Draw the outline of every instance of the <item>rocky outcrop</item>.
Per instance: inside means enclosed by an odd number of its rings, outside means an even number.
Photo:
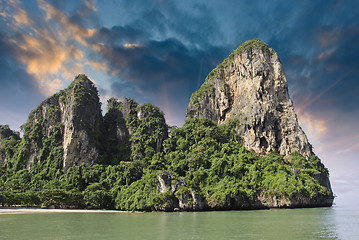
[[[188,188],[188,187],[184,181],[170,172],[162,172],[157,175],[158,177],[158,184],[157,189],[162,193],[168,192],[172,193],[165,203],[158,207],[158,210],[169,211],[174,211],[178,210],[191,211],[203,210],[208,209],[208,205],[200,195],[196,192]]]
[[[162,111],[150,104],[145,104],[140,106],[139,107],[137,113],[137,117],[140,122],[142,122],[142,126],[143,125],[147,126],[147,135],[152,136],[156,136],[155,141],[153,145],[155,152],[161,152],[162,150],[163,141],[168,138],[168,130],[167,125],[165,121],[164,115]],[[157,119],[156,122],[152,120]]]
[[[2,147],[3,142],[8,139],[12,137],[18,140],[20,139],[20,135],[19,132],[16,132],[10,129],[8,125],[0,125],[0,147]]]
[[[333,199],[323,196],[315,196],[311,198],[307,196],[299,194],[290,197],[284,196],[269,195],[264,192],[259,193],[252,199],[240,195],[227,198],[224,203],[217,202],[200,195],[199,193],[190,189],[183,180],[171,172],[160,172],[158,175],[158,184],[157,189],[163,194],[167,193],[166,201],[162,203],[163,204],[156,209],[163,211],[187,211],[210,210],[228,210],[251,209],[285,208],[321,207],[327,207],[332,205]]]
[[[208,118],[219,124],[225,123],[230,119],[238,119],[242,125],[237,130],[241,137],[243,145],[248,149],[252,149],[258,153],[263,155],[267,153],[274,152],[286,156],[295,151],[299,152],[309,160],[311,156],[311,147],[305,134],[299,125],[292,102],[289,97],[286,79],[278,56],[275,51],[259,40],[254,39],[246,42],[239,46],[226,60],[210,73],[205,82],[198,91],[193,94],[188,105],[186,113],[186,118]]]
[[[108,99],[108,110],[104,118],[105,139],[108,143],[108,148],[106,151],[107,157],[105,158],[112,159],[110,163],[118,163],[121,161],[126,161],[139,159],[142,160],[149,161],[154,154],[162,151],[163,141],[168,138],[168,131],[163,112],[151,104],[146,104],[140,105],[134,100],[126,97],[122,102],[115,98]]]
[[[210,73],[198,91],[192,94],[191,98],[186,111],[186,118],[207,118],[218,124],[223,124],[233,120],[238,120],[240,124],[235,129],[241,138],[241,142],[247,149],[251,149],[261,155],[273,152],[281,155],[289,161],[291,153],[299,152],[310,163],[316,158],[305,134],[299,125],[288,91],[287,83],[280,60],[276,52],[258,39],[254,39],[241,44],[234,52]],[[224,208],[232,209],[278,207],[299,207],[322,206],[331,206],[333,201],[333,195],[326,169],[315,176],[316,181],[329,190],[329,197],[311,197],[299,195],[289,197],[285,196],[269,196],[261,194],[251,201],[244,199],[230,199],[224,204]],[[215,203],[212,207],[210,202],[208,207],[217,208]],[[295,168],[292,173],[296,175]]]
[[[320,207],[328,207],[332,206],[333,202],[333,198],[332,197],[324,196],[315,196],[311,198],[305,195],[301,194],[297,194],[290,197],[286,196],[271,196],[264,193],[262,193],[258,196],[257,197],[257,201],[262,207],[267,208],[297,208]]]
[[[64,133],[62,145],[63,145],[64,153],[63,169],[67,170],[70,166],[84,164],[88,166],[93,164],[98,160],[99,152],[99,143],[101,132],[102,119],[101,108],[97,90],[93,83],[84,75],[79,75],[68,89],[65,91],[63,100],[60,99],[59,103],[61,114],[61,121],[64,126]]]
[[[289,96],[285,77],[277,53],[259,40],[252,40],[243,44],[211,72],[199,90],[193,94],[187,107],[186,118],[204,118],[187,121],[182,129],[173,129],[168,140],[168,128],[162,111],[151,104],[140,104],[126,97],[123,101],[113,98],[108,100],[107,113],[103,117],[96,87],[85,75],[78,75],[70,86],[47,99],[30,113],[27,123],[21,127],[24,133],[22,138],[5,126],[0,126],[0,170],[15,173],[26,168],[39,176],[51,171],[61,174],[58,168],[71,175],[70,167],[82,164],[88,167],[96,163],[103,164],[92,168],[73,168],[78,176],[89,173],[97,176],[83,187],[82,194],[93,184],[101,189],[101,196],[108,191],[109,202],[107,206],[118,205],[119,209],[142,210],[182,211],[249,209],[332,206],[333,200],[328,171],[313,152],[305,134],[300,127]],[[67,207],[73,206],[50,200],[46,204]],[[274,152],[283,156],[268,154],[265,158],[245,149],[252,149],[260,155]]]
[[[98,146],[102,121],[102,117],[99,99],[97,90],[93,83],[84,75],[78,75],[68,88],[63,90],[41,103],[36,109],[32,111],[27,122],[23,127],[24,131],[23,141],[27,141],[30,146],[26,149],[27,153],[24,158],[27,168],[31,169],[37,164],[42,164],[48,157],[54,148],[61,149],[58,158],[63,159],[61,162],[61,168],[66,172],[69,167],[83,163],[88,166],[94,164],[98,159],[99,151]],[[53,137],[55,141],[51,141],[51,145],[46,145],[46,139],[52,139]]]
[[[10,129],[8,125],[0,125],[0,167],[4,165],[8,159],[10,159],[14,153],[13,151],[10,151],[7,145],[11,145],[9,146],[16,144],[19,139],[20,141],[20,136],[19,132],[16,132]]]
[[[114,98],[108,99],[108,109],[106,114],[104,117],[104,142],[106,142],[105,157],[103,158],[107,159],[107,163],[113,164],[117,164],[121,161],[129,161],[131,155],[130,140],[130,136],[129,131],[126,125],[126,121],[124,115],[124,111],[121,111],[124,105],[128,105],[128,101],[121,102]],[[125,107],[129,111],[125,113],[127,118],[129,116],[131,107]]]
[[[122,161],[142,160],[149,161],[155,153],[162,151],[162,143],[169,136],[163,113],[156,107],[150,104],[140,105],[132,99],[125,98],[123,102],[113,98],[108,101],[108,111],[103,118],[101,111],[101,106],[96,87],[86,76],[81,74],[76,77],[69,87],[43,101],[37,108],[30,113],[27,123],[22,126],[24,135],[17,147],[17,157],[13,159],[12,166],[19,170],[23,168],[30,170],[35,168],[40,169],[47,167],[61,169],[65,172],[72,166],[81,165],[90,166],[96,163],[109,164],[118,164]],[[1,153],[1,165],[5,162],[5,151],[0,145]],[[3,134],[7,133],[4,129]]]

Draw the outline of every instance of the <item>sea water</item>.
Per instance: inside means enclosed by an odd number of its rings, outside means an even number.
[[[84,239],[88,240],[95,239],[138,239],[143,240],[147,239],[166,240],[171,239],[175,240],[180,239],[217,239],[299,239],[359,239],[359,208],[334,206],[330,208],[258,210],[252,211],[224,211],[202,212],[182,212],[166,213],[162,212],[144,213],[92,212],[80,213],[76,212],[42,213],[8,214],[0,214],[0,239]]]

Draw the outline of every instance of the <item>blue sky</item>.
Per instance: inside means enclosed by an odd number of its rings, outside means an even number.
[[[84,73],[97,84],[104,107],[108,97],[130,97],[141,103],[151,102],[163,110],[168,124],[180,126],[184,123],[185,110],[191,94],[202,84],[207,74],[242,42],[258,37],[278,52],[287,78],[290,93],[300,122],[316,152],[330,171],[337,204],[352,204],[359,195],[359,84],[359,2],[354,0],[292,1],[281,0],[265,1],[248,0],[238,1],[185,0],[181,1],[154,0],[148,1],[69,1],[38,1],[0,0],[0,124],[9,124],[11,128],[16,129],[25,122],[30,111],[45,98],[66,87],[78,73]]]

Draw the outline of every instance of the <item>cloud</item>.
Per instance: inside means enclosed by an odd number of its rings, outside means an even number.
[[[135,11],[142,7],[142,13],[128,25],[119,25],[108,28],[99,25],[98,10],[93,1],[82,1],[72,15],[65,11],[67,5],[41,0],[37,0],[38,6],[43,14],[34,14],[20,4],[14,4],[15,12],[25,20],[26,26],[19,26],[13,23],[13,27],[20,29],[7,38],[14,49],[13,54],[18,61],[24,65],[27,74],[33,76],[40,91],[45,95],[50,95],[64,86],[69,79],[83,71],[85,65],[113,76],[112,90],[117,94],[125,89],[134,94],[143,93],[157,97],[150,92],[157,89],[157,85],[165,81],[179,81],[187,97],[196,89],[191,83],[203,74],[202,79],[223,57],[224,47],[215,47],[211,45],[209,35],[216,37],[215,31],[216,21],[207,14],[211,11],[206,5],[194,4],[194,15],[189,8],[180,10],[180,6],[174,3],[165,2],[151,7],[141,6],[135,3],[124,5]],[[191,23],[191,28],[187,28],[182,25],[184,21]],[[189,100],[181,98],[183,109]],[[90,55],[92,60],[86,60]]]
[[[137,48],[142,46],[140,44],[130,43],[125,43],[123,46],[126,48]]]
[[[320,60],[320,61],[328,59],[335,51],[335,49],[328,49],[323,52],[319,54],[321,55],[318,56],[318,60]]]
[[[83,52],[75,47],[70,45],[65,46],[65,43],[58,41],[56,37],[47,30],[41,30],[37,29],[37,35],[35,36],[24,33],[19,37],[11,41],[11,42],[16,48],[14,52],[17,59],[26,66],[26,71],[29,75],[33,75],[37,81],[39,89],[46,95],[50,95],[64,86],[60,84],[61,80],[57,78],[53,78],[53,76],[62,72],[65,75],[69,75],[66,70],[71,69],[64,66],[75,60],[81,60],[83,56]]]
[[[86,39],[94,35],[96,30],[92,29],[88,29],[77,23],[70,16],[49,3],[42,0],[38,0],[38,7],[46,14],[34,14],[34,12],[29,12],[15,0],[9,1],[9,7],[5,8],[8,21],[11,30],[6,33],[6,38],[7,44],[11,46],[12,54],[20,63],[24,65],[27,73],[32,76],[42,94],[47,96],[64,87],[65,83],[70,80],[79,73],[83,72],[83,65],[85,54],[84,50],[89,46]],[[85,1],[81,8],[74,14],[85,16],[96,10],[92,1]]]
[[[304,129],[310,141],[321,142],[326,139],[327,136],[328,138],[328,131],[329,129],[327,120],[319,116],[312,114],[309,112],[303,112],[298,114],[298,112],[297,111],[300,126]]]
[[[93,0],[88,0],[84,1],[85,6],[92,11],[95,12],[97,11],[97,9]]]
[[[108,68],[107,64],[104,62],[90,61],[86,62],[95,69],[100,70],[106,72],[110,71],[108,69]]]
[[[33,23],[32,22],[28,15],[28,14],[25,10],[20,7],[19,6],[20,2],[17,0],[9,0],[7,4],[2,4],[4,3],[0,2],[0,16],[1,16],[8,21],[12,22],[8,24],[11,28],[15,30],[23,26],[29,25]]]
[[[339,161],[344,158],[343,156],[351,155],[356,156],[359,152],[359,129],[355,127],[357,123],[357,117],[359,112],[357,111],[349,113],[335,109],[328,108],[320,111],[313,112],[308,110],[298,114],[299,123],[307,135],[309,140],[315,148],[315,152],[321,156],[323,156],[328,159],[336,159]],[[356,157],[354,158],[350,157],[344,161],[351,159],[357,161]],[[359,165],[359,162],[355,163]]]
[[[88,29],[77,23],[71,20],[70,16],[69,16],[52,5],[48,3],[43,0],[38,0],[39,2],[39,6],[46,14],[46,21],[55,20],[57,24],[59,24],[60,31],[58,33],[60,37],[64,37],[72,39],[74,39],[78,42],[84,46],[88,46],[86,39],[87,38],[91,37],[97,31],[93,29]]]
[[[319,42],[322,48],[323,47],[327,47],[334,44],[338,43],[343,37],[340,31],[338,31],[338,28],[334,28],[327,26],[319,26],[316,32],[315,36],[316,38]]]
[[[13,8],[14,8],[14,12],[12,16],[14,20],[16,25],[18,26],[23,25],[29,25],[31,24],[31,20],[30,20],[28,15],[26,11],[25,10],[18,7],[18,1],[14,0],[11,0],[9,1]]]

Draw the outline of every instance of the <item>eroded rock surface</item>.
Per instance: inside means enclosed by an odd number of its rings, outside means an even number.
[[[280,60],[276,52],[264,43],[258,40],[251,40],[243,44],[227,59],[220,65],[210,73],[205,82],[198,91],[193,94],[187,108],[186,114],[186,118],[208,118],[219,124],[225,123],[230,119],[238,119],[243,125],[237,130],[242,138],[242,142],[244,146],[255,151],[260,154],[265,154],[271,152],[275,152],[280,154],[286,156],[295,151],[299,152],[308,159],[310,159],[311,153],[311,147],[305,134],[299,125],[294,109],[293,104],[288,93],[287,83]]]
[[[97,90],[93,83],[84,75],[78,75],[69,87],[52,96],[43,102],[34,110],[30,113],[28,121],[24,126],[24,137],[23,141],[29,142],[30,146],[25,154],[27,156],[26,167],[30,170],[36,165],[48,159],[54,149],[63,147],[58,150],[58,158],[64,160],[57,164],[62,164],[62,169],[66,172],[69,167],[84,163],[87,167],[98,161],[99,152],[98,145],[99,145],[102,117],[99,99]],[[50,141],[46,142],[46,139],[55,139]]]

